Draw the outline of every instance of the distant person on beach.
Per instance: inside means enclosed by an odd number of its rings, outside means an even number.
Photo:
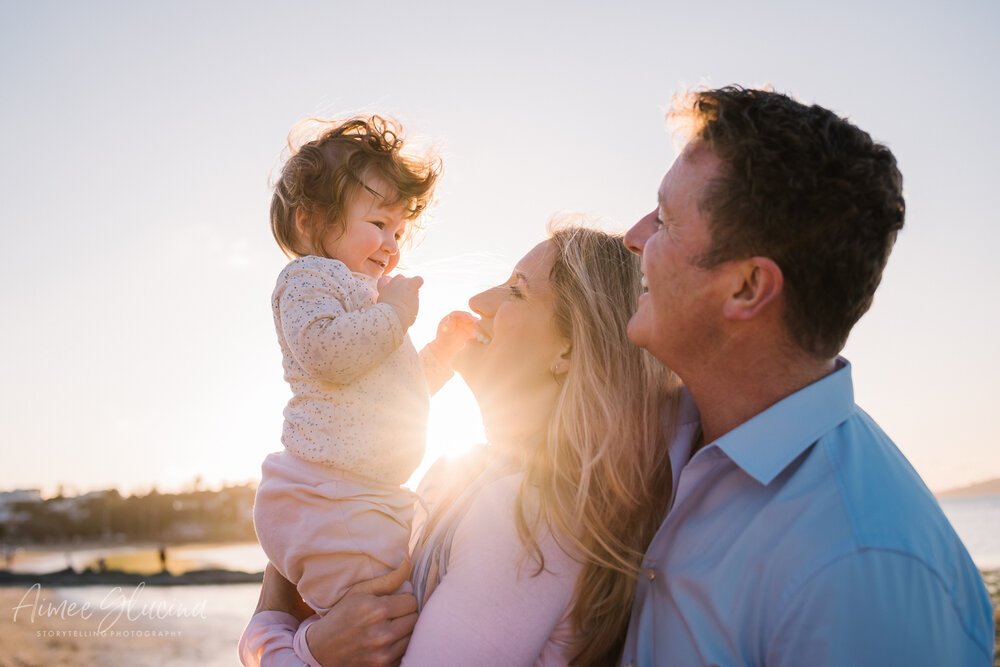
[[[460,317],[449,318],[439,329],[439,336],[418,355],[406,332],[417,316],[419,277],[389,276],[398,263],[400,246],[407,240],[432,195],[440,169],[433,155],[406,154],[399,126],[376,115],[342,121],[312,122],[293,130],[290,155],[277,182],[271,205],[271,230],[281,249],[292,259],[279,276],[271,299],[275,326],[283,358],[284,376],[293,393],[284,411],[283,451],[267,456],[255,500],[254,521],[259,541],[270,561],[285,578],[296,584],[303,599],[317,612],[324,612],[358,582],[390,572],[406,559],[415,497],[402,487],[423,457],[429,393],[450,378],[449,360],[465,340]]]
[[[660,184],[657,207],[626,234],[626,245],[641,256],[648,290],[629,326],[629,337],[678,373],[700,413],[697,438],[672,442],[675,499],[642,564],[655,574],[640,579],[623,657],[628,665],[990,665],[993,648],[993,617],[987,592],[975,565],[927,487],[885,433],[854,402],[850,362],[838,356],[854,324],[868,309],[904,217],[902,178],[891,152],[853,124],[818,106],[807,106],[775,92],[732,87],[698,92],[679,102],[669,116],[688,132],[688,143]]]

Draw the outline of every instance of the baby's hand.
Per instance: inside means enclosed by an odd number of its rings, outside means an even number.
[[[434,355],[442,362],[450,364],[456,354],[475,333],[478,318],[470,313],[462,311],[454,311],[442,319],[438,325],[436,337],[429,345]]]
[[[378,280],[379,295],[377,302],[386,303],[394,308],[404,329],[408,329],[415,321],[419,307],[418,292],[424,280],[418,276],[410,278],[397,275],[395,276],[385,276]]]

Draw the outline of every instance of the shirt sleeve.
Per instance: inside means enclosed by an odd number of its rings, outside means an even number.
[[[314,615],[300,624],[293,615],[278,611],[263,611],[255,614],[251,619],[240,640],[238,649],[241,662],[245,667],[320,667],[309,651],[305,641],[305,630],[320,617]]]
[[[973,622],[969,612],[977,607],[975,600],[960,600],[948,588],[949,584],[918,560],[905,554],[880,550],[865,550],[847,555],[827,566],[804,584],[791,600],[768,646],[765,664],[778,666],[807,664],[814,667],[829,665],[992,665],[993,637]]]
[[[394,309],[388,304],[377,304],[356,310],[348,310],[344,305],[349,302],[345,281],[352,277],[348,274],[343,276],[320,270],[307,264],[290,267],[283,275],[284,285],[276,302],[283,336],[295,361],[309,374],[320,380],[342,384],[349,383],[378,364],[402,344],[405,332]]]
[[[533,665],[568,610],[581,565],[565,553],[550,535],[544,535],[540,543],[545,561],[545,570],[538,574],[538,560],[528,556],[518,536],[514,519],[514,507],[519,477],[507,477],[484,487],[457,529],[446,573],[421,612],[402,663],[406,667],[429,665]]]

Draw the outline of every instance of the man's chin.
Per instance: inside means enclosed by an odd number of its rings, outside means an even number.
[[[648,335],[647,328],[640,313],[636,313],[629,321],[627,327],[627,337],[630,342],[639,347],[645,348],[648,343]]]

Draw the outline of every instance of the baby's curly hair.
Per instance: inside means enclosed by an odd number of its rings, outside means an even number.
[[[290,257],[303,256],[322,246],[320,240],[330,228],[343,227],[345,209],[362,188],[377,196],[389,198],[380,202],[386,206],[402,205],[408,214],[407,239],[417,227],[420,215],[428,205],[441,172],[441,160],[435,153],[403,154],[404,140],[400,123],[390,118],[371,115],[331,121],[308,119],[294,126],[288,137],[289,156],[274,187],[270,211],[271,232],[284,253]],[[304,240],[296,230],[295,217],[299,208],[309,213],[313,221]],[[366,184],[366,179],[378,179],[395,188],[393,192],[378,193]]]

